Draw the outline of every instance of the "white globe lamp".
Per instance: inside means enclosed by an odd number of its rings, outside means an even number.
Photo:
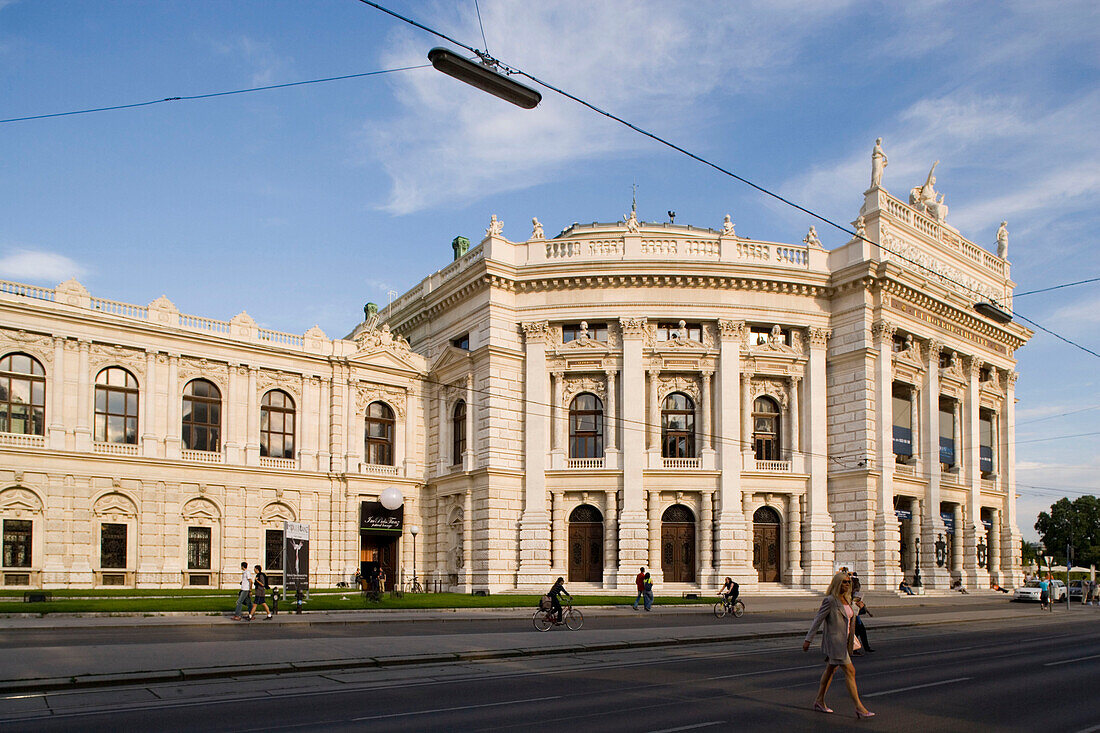
[[[401,491],[398,487],[392,486],[382,490],[380,497],[380,502],[385,509],[392,511],[400,508],[403,504],[403,495]]]

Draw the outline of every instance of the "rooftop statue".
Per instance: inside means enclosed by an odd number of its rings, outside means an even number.
[[[1007,222],[1005,221],[1001,221],[996,237],[997,241],[997,256],[1003,259],[1007,258],[1008,246],[1008,237]]]
[[[934,188],[936,181],[934,171],[940,161],[936,161],[933,165],[924,184],[910,190],[909,204],[919,211],[926,213],[941,223],[945,221],[948,209],[943,193],[938,195]]]
[[[884,169],[888,164],[888,159],[881,146],[882,138],[877,138],[873,149],[872,156],[871,187],[872,189],[880,187]]]
[[[856,235],[860,238],[866,239],[866,221],[864,215],[860,214],[857,219],[855,223],[856,231]]]
[[[543,225],[538,221],[537,217],[533,217],[532,220],[533,229],[531,239],[538,240],[544,239]]]
[[[639,223],[636,216],[636,212],[633,207],[628,217],[625,217],[625,224],[628,232],[633,233],[637,233],[639,230]]]
[[[497,218],[496,214],[492,214],[490,224],[486,231],[487,236],[499,236],[502,234],[503,226],[503,222]]]
[[[807,234],[802,241],[808,246],[815,247],[822,247],[822,244],[817,234],[815,226],[811,225]]]
[[[735,236],[735,230],[734,225],[729,214],[726,214],[724,218],[722,230],[722,234],[728,236]]]

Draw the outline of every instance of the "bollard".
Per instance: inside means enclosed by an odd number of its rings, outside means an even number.
[[[279,589],[275,589],[272,594],[272,611],[273,615],[278,615],[279,602],[281,598],[281,593]]]
[[[302,614],[302,608],[303,596],[301,590],[297,588],[295,599],[296,607],[295,614]]]

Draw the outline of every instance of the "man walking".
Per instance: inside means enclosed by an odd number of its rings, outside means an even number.
[[[644,573],[643,580],[643,586],[644,606],[646,612],[651,611],[653,600],[653,582],[649,573]]]
[[[636,582],[637,594],[633,604],[633,610],[638,610],[638,604],[644,600],[644,595],[645,589],[644,585],[645,573],[645,568],[641,567],[639,572],[636,577]]]
[[[250,607],[250,593],[252,585],[252,580],[248,568],[247,561],[241,563],[241,575],[238,598],[232,620],[237,621],[242,620],[242,609],[247,612]]]
[[[262,570],[261,565],[255,565],[254,598],[249,612],[248,619],[252,620],[258,607],[262,605],[266,615],[265,620],[270,620],[272,615],[265,598],[265,591],[268,587],[268,577]]]

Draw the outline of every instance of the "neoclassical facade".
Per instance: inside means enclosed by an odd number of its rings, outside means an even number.
[[[496,216],[479,246],[455,239],[455,260],[367,319],[344,339],[329,339],[317,327],[300,336],[260,329],[246,313],[226,322],[182,315],[164,298],[142,307],[94,298],[73,281],[52,289],[0,283],[0,411],[0,519],[4,524],[3,578],[6,585],[138,586],[231,585],[240,560],[272,563],[283,520],[308,523],[314,535],[310,570],[321,585],[344,579],[362,561],[379,561],[394,581],[410,576],[415,545],[417,573],[439,589],[500,592],[540,588],[559,574],[581,589],[631,589],[638,567],[646,566],[666,594],[712,587],[729,574],[745,586],[821,587],[840,564],[858,569],[871,587],[892,588],[904,577],[938,590],[958,578],[969,586],[1012,585],[1021,579],[1013,467],[1015,352],[1031,336],[1027,328],[988,320],[972,309],[980,299],[1012,304],[1005,227],[994,255],[951,228],[930,180],[900,201],[882,188],[880,169],[853,225],[862,236],[827,251],[812,228],[800,244],[768,242],[738,236],[728,216],[719,230],[636,220],[573,226],[547,240],[537,219],[526,241],[510,241]],[[391,485],[404,494],[401,516],[381,519],[377,499]]]

